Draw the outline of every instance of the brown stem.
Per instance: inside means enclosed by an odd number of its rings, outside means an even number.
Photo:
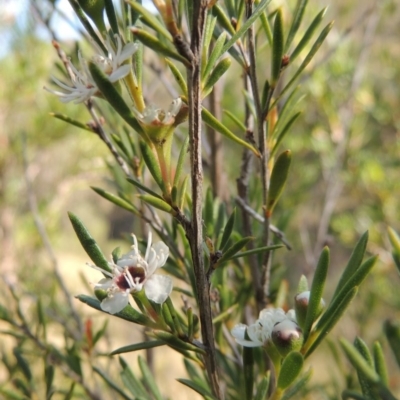
[[[187,233],[191,248],[196,284],[196,288],[199,310],[203,343],[207,350],[205,357],[205,365],[213,393],[218,399],[222,399],[217,370],[216,356],[210,299],[210,283],[206,278],[206,274],[202,247],[203,243],[202,218],[202,190],[203,178],[201,146],[201,55],[204,26],[206,19],[208,0],[196,0],[193,5],[193,25],[191,36],[191,51],[193,55],[191,67],[187,69],[189,97],[189,125],[192,195],[192,221],[191,228]]]

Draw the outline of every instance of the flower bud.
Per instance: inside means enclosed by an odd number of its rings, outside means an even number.
[[[310,293],[310,291],[305,291],[301,293],[298,293],[295,297],[295,307],[296,317],[297,321],[300,326],[300,327],[304,327],[305,322],[306,318],[309,301]],[[317,318],[320,316],[325,307],[325,301],[321,298],[320,304],[318,310],[316,317]]]
[[[285,320],[276,324],[273,329],[271,335],[272,341],[283,358],[288,354],[293,351],[297,351],[301,349],[303,342],[303,336],[302,331],[296,322],[295,322],[290,319],[285,319]]]

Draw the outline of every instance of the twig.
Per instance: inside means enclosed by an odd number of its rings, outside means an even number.
[[[264,218],[253,209],[240,197],[236,197],[235,200],[238,205],[242,208],[244,212],[260,223],[264,223]],[[269,224],[269,230],[285,245],[288,250],[292,250],[292,248],[290,244],[287,240],[284,233],[275,226],[271,224]]]
[[[213,393],[219,399],[223,398],[220,387],[217,369],[216,354],[210,299],[210,283],[206,278],[206,274],[203,253],[202,208],[202,187],[203,181],[201,135],[201,70],[201,58],[202,44],[208,4],[208,0],[198,0],[193,2],[193,19],[191,37],[191,52],[193,56],[191,60],[191,67],[187,69],[189,101],[189,125],[192,195],[192,220],[191,229],[186,231],[190,244],[194,269],[202,335],[203,342],[208,351],[204,357],[207,372]]]

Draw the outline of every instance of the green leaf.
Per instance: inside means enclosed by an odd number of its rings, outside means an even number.
[[[279,244],[275,245],[274,245],[257,248],[251,250],[245,251],[238,253],[232,257],[231,256],[231,260],[240,258],[256,254],[254,255],[260,254],[265,252],[275,250],[284,247],[283,245]]]
[[[326,37],[330,31],[333,25],[333,22],[331,22],[322,31],[317,39],[314,43],[311,49],[305,58],[300,66],[294,74],[290,80],[279,94],[273,103],[271,104],[270,109],[272,109],[293,84],[315,55],[324,41]]]
[[[204,81],[209,75],[213,69],[218,59],[221,55],[221,51],[225,42],[226,38],[226,32],[223,32],[218,38],[215,43],[206,65],[202,73],[202,80]]]
[[[204,212],[203,216],[205,228],[205,234],[210,237],[213,231],[214,211],[214,200],[212,192],[212,190],[210,187],[207,189],[204,207]]]
[[[119,30],[117,18],[113,2],[113,0],[104,0],[105,4],[105,7],[107,18],[110,24],[112,30],[114,34],[119,34]]]
[[[202,386],[197,383],[187,379],[177,379],[177,381],[190,388],[205,398],[208,398],[213,400],[217,400],[211,393]]]
[[[223,48],[221,52],[221,54],[223,54],[229,50],[237,41],[238,40],[244,36],[244,35],[251,26],[259,17],[263,11],[270,1],[271,0],[262,0],[254,10],[252,14],[240,28],[238,31],[236,31],[228,41]]]
[[[225,13],[222,8],[217,4],[215,4],[212,9],[213,14],[216,16],[219,23],[230,35],[234,35],[235,34],[235,30],[231,23],[230,19]]]
[[[275,89],[275,87],[280,75],[282,63],[282,59],[284,48],[283,18],[282,12],[279,8],[276,14],[273,32],[272,55],[271,64],[271,87]]]
[[[229,111],[227,110],[223,110],[224,114],[226,114],[236,125],[241,131],[245,132],[246,130],[246,128],[244,124],[233,114]]]
[[[219,243],[219,248],[221,251],[225,251],[225,250],[228,245],[231,234],[235,223],[236,215],[236,208],[234,208],[224,228],[223,235],[222,234],[220,245]]]
[[[311,287],[310,293],[309,304],[307,310],[306,318],[303,331],[304,335],[304,341],[306,341],[311,330],[312,326],[319,314],[321,301],[325,284],[326,279],[329,266],[329,248],[325,246],[322,251],[315,271],[314,276]]]
[[[69,390],[64,399],[65,400],[72,400],[74,394],[75,382],[73,382],[73,384],[72,382]]]
[[[144,141],[140,141],[140,147],[143,159],[152,176],[156,183],[164,194],[165,190],[166,190],[159,163],[149,145]]]
[[[359,353],[359,351],[346,340],[341,338],[340,344],[347,357],[353,366],[364,375],[366,379],[372,383],[379,383],[379,376],[369,364],[367,360]]]
[[[149,195],[139,195],[139,198],[146,203],[158,209],[166,212],[172,214],[173,210],[171,206],[163,200],[157,197],[156,197]]]
[[[288,400],[296,396],[295,399],[298,399],[298,392],[303,389],[310,379],[312,375],[312,369],[310,368],[295,384],[286,391],[285,392],[282,397],[281,400]]]
[[[166,59],[165,60],[171,71],[177,83],[181,89],[184,95],[187,97],[188,91],[186,81],[179,70],[170,60]]]
[[[323,320],[324,316],[328,313],[335,309],[337,306],[352,288],[359,286],[369,273],[375,264],[378,258],[379,257],[375,256],[368,259],[349,277],[347,281],[343,283],[343,284],[339,290],[338,294],[332,299],[330,304],[320,321]]]
[[[295,380],[300,373],[302,369],[304,360],[302,355],[298,352],[291,352],[283,361],[279,375],[277,385],[279,389],[285,389],[291,385]]]
[[[46,364],[44,373],[46,386],[46,399],[50,399],[54,391],[53,386],[52,388],[54,377],[54,367],[51,365],[47,365]]]
[[[143,44],[151,49],[157,53],[159,53],[165,56],[176,60],[182,62],[185,66],[190,67],[189,61],[184,57],[182,56],[172,48],[167,46],[160,42],[160,40],[156,37],[143,30],[136,27],[131,27],[130,29],[134,35],[136,39],[143,43]]]
[[[142,6],[141,2],[135,1],[129,1],[127,0],[126,3],[129,4],[132,9],[136,12],[141,15],[141,21],[163,37],[169,42],[173,41],[171,35],[169,32],[160,22],[155,16],[154,14],[144,7]]]
[[[131,109],[126,103],[112,82],[110,82],[108,78],[99,68],[95,63],[89,61],[89,69],[92,76],[101,93],[102,93],[104,97],[121,117],[141,136],[145,136],[145,134],[139,123],[135,117]]]
[[[354,287],[347,291],[339,303],[334,306],[330,311],[326,310],[317,324],[315,330],[316,334],[318,335],[306,352],[305,357],[308,357],[318,346],[330,331],[340,319],[352,300],[356,295],[358,291],[358,287]]]
[[[379,342],[377,341],[376,341],[373,346],[373,354],[374,360],[375,370],[378,374],[382,383],[386,386],[389,386],[389,380],[388,373],[386,365],[385,358],[382,348]]]
[[[137,351],[140,350],[153,348],[165,345],[164,341],[158,340],[154,340],[152,341],[148,341],[130,345],[122,347],[112,351],[109,355],[115,355],[124,353]]]
[[[308,0],[298,0],[297,2],[296,9],[294,15],[292,24],[285,44],[285,51],[289,51],[288,50],[300,26]]]
[[[110,387],[116,392],[124,399],[127,400],[132,400],[115,382],[115,380],[110,377],[104,372],[95,366],[92,366],[93,370],[104,380],[106,384]]]
[[[389,226],[388,229],[389,239],[393,248],[392,251],[392,256],[399,273],[400,273],[400,239],[396,232],[391,228]]]
[[[218,81],[225,73],[229,68],[231,64],[231,59],[229,58],[225,58],[221,60],[220,60],[206,81],[205,85],[202,92],[203,97],[206,97],[212,90],[214,86]]]
[[[324,18],[327,8],[326,6],[325,8],[320,11],[314,19],[298,44],[293,51],[290,56],[290,62],[293,62],[305,47],[311,39],[315,31]]]
[[[366,248],[368,241],[368,237],[369,235],[367,230],[361,237],[357,243],[344,270],[341,276],[334,293],[333,298],[338,294],[343,286],[351,277],[360,266],[364,257]]]
[[[370,383],[368,378],[364,374],[361,370],[357,369],[357,373],[359,382],[364,396],[369,399],[379,400],[374,395],[374,385]],[[367,346],[361,338],[357,337],[354,342],[354,346],[360,354],[364,359],[370,368],[372,369],[374,368],[372,356]]]
[[[145,360],[140,356],[139,355],[138,360],[139,366],[142,373],[144,382],[146,387],[151,391],[153,395],[156,400],[163,400],[163,399],[157,385],[149,368]]]
[[[389,320],[387,320],[384,324],[383,329],[390,346],[399,367],[400,367],[400,326]]]
[[[126,388],[131,392],[135,399],[140,398],[147,398],[148,394],[146,389],[140,380],[136,378],[129,366],[123,358],[119,356],[119,361],[121,366],[123,370],[121,374],[121,378]]]
[[[106,271],[111,272],[111,269],[107,260],[101,251],[97,243],[90,234],[87,229],[77,216],[70,212],[68,212],[68,215],[73,227],[76,234],[82,246],[90,258],[96,266]]]
[[[267,207],[266,214],[271,217],[272,212],[278,201],[282,193],[287,180],[290,166],[291,162],[291,150],[286,150],[278,156],[276,160],[271,174],[270,185],[268,192]]]
[[[128,176],[127,181],[135,186],[141,190],[146,192],[151,195],[160,199],[162,199],[162,197],[158,194],[147,187],[140,182],[132,178],[129,178]]]
[[[270,374],[271,373],[267,372],[266,376],[263,376],[258,386],[256,395],[254,399],[255,400],[263,400],[267,398],[268,391],[270,379]]]
[[[302,275],[299,281],[299,282],[296,293],[299,294],[303,292],[309,291],[308,283],[307,279],[305,275]]]
[[[30,382],[32,379],[32,373],[29,365],[27,361],[23,356],[20,348],[16,347],[13,348],[13,353],[17,361],[18,366],[19,368],[22,372],[27,381]]]
[[[279,133],[273,148],[271,152],[270,153],[270,157],[274,156],[279,146],[286,134],[289,130],[298,117],[301,115],[301,112],[297,112],[286,124]]]
[[[225,262],[229,260],[235,255],[244,247],[248,244],[248,242],[254,239],[253,237],[246,237],[239,240],[233,244],[233,245],[223,252],[222,256],[217,262],[215,267],[222,265]]]
[[[186,136],[186,137],[182,145],[179,155],[176,167],[176,168],[173,186],[178,186],[179,180],[180,180],[183,169],[184,162],[188,152],[189,144],[189,136]]]
[[[106,55],[108,53],[102,41],[98,36],[95,31],[85,14],[78,1],[74,0],[68,0],[71,6],[75,12],[78,17],[80,21],[91,37],[96,43],[103,51]]]
[[[93,133],[94,131],[86,124],[75,120],[71,118],[64,114],[54,113],[50,113],[50,115],[58,119],[68,123],[74,126],[78,127],[82,129]]]
[[[121,311],[113,315],[119,318],[145,326],[154,328],[158,326],[148,317],[135,310],[132,306],[128,305]],[[95,309],[104,313],[108,314],[101,309],[100,302],[99,300],[89,296],[85,295],[79,295],[75,297],[82,302]]]
[[[135,206],[129,202],[111,193],[100,188],[95,187],[91,186],[91,189],[104,198],[108,200],[113,203],[119,207],[131,212],[139,216],[139,212]]]
[[[252,151],[257,157],[260,157],[259,151],[250,144],[243,140],[238,137],[224,125],[213,116],[208,110],[203,107],[202,112],[202,118],[205,123],[228,138],[245,147]]]
[[[1,305],[0,306],[0,320],[3,320],[8,322],[11,323],[13,322],[13,319],[9,312],[6,308]]]
[[[166,344],[172,347],[173,348],[188,351],[193,351],[200,354],[205,354],[205,350],[202,349],[192,344],[183,341],[177,337],[172,334],[168,332],[157,330],[153,331],[153,333],[157,338],[161,340]]]

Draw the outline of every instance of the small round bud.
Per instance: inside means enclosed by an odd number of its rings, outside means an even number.
[[[285,319],[285,320],[275,325],[272,331],[272,341],[283,358],[288,354],[293,351],[297,351],[301,349],[303,342],[303,336],[301,328],[295,322],[290,319]]]
[[[295,309],[297,321],[299,323],[300,327],[304,327],[305,322],[306,318],[309,301],[310,295],[310,291],[305,291],[300,293],[295,296]],[[320,302],[320,303],[316,317],[317,318],[320,316],[325,307],[325,302],[322,298]]]

